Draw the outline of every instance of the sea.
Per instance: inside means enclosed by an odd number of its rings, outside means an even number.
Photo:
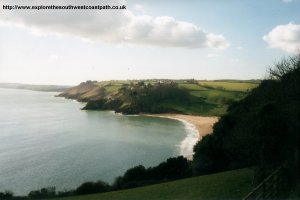
[[[196,130],[188,123],[171,119],[142,116],[129,116],[117,114],[112,111],[85,111],[80,109],[85,105],[74,100],[70,100],[60,97],[54,97],[59,93],[12,89],[0,89],[0,191],[10,190],[16,195],[27,195],[30,191],[40,189],[44,187],[56,187],[57,191],[74,189],[84,182],[101,180],[111,184],[117,176],[121,176],[129,168],[139,165],[147,167],[154,166],[164,161],[168,158],[181,155],[188,156],[192,154],[191,140],[195,140]]]

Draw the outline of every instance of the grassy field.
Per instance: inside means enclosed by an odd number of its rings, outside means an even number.
[[[242,99],[244,96],[245,98],[245,92],[238,92],[221,90],[209,89],[211,90],[199,91],[191,91],[190,94],[195,97],[200,97],[204,98],[207,102],[219,104],[221,104],[225,103],[229,101],[236,101]]]
[[[197,115],[220,116],[226,113],[227,107],[231,102],[240,100],[246,96],[250,90],[258,86],[259,82],[257,81],[245,81],[223,80],[221,81],[201,81],[194,83],[179,83],[178,86],[180,88],[188,91],[191,97],[191,103],[186,104],[182,102],[165,102],[164,106],[165,105],[168,107],[183,113]]]
[[[192,98],[191,102],[185,102],[171,101],[167,101],[162,104],[164,106],[171,109],[176,111],[180,113],[195,115],[210,116],[219,116],[225,113],[227,108],[227,106],[225,105],[220,105],[206,102],[206,101],[195,99],[197,98]]]
[[[235,91],[244,92],[252,89],[256,87],[258,87],[257,86],[259,82],[257,81],[241,81],[227,80],[229,81],[223,80],[225,81],[199,81],[198,84],[204,87],[208,87],[218,89],[230,91]]]
[[[180,89],[183,89],[191,91],[204,91],[209,89],[206,88],[196,84],[186,83],[179,83],[178,86]]]
[[[98,194],[78,196],[63,198],[58,199],[60,200],[149,200],[178,200],[221,199],[242,199],[245,195],[251,191],[251,184],[253,176],[253,171],[250,169],[241,169],[237,170],[208,175],[191,178],[160,184],[138,188]]]

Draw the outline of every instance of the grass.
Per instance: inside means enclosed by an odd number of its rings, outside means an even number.
[[[250,81],[228,80],[223,80],[221,81],[200,81],[197,83],[179,83],[178,86],[180,88],[188,91],[191,97],[191,103],[187,104],[180,102],[181,103],[172,102],[164,103],[167,107],[185,114],[202,115],[210,115],[220,116],[226,113],[226,111],[231,102],[240,100],[244,98],[248,93],[252,89],[258,86],[259,82],[257,81]]]
[[[110,84],[106,86],[104,86],[106,93],[110,94],[111,93],[117,92],[122,85],[120,84]]]
[[[201,86],[196,84],[180,83],[179,82],[178,87],[181,89],[183,89],[191,91],[200,91],[207,90],[207,88]]]
[[[243,82],[211,81],[201,81],[200,84],[204,83],[206,84],[201,85],[193,83],[179,83],[178,87],[184,90],[187,90],[190,95],[190,102],[187,103],[183,102],[169,101],[163,103],[163,106],[175,111],[182,113],[195,115],[214,116],[221,116],[226,113],[226,111],[230,103],[243,99],[248,93],[248,89],[258,85],[257,83],[247,82]]]
[[[216,104],[206,102],[206,101],[201,100],[197,102],[195,98],[192,103],[188,102],[166,101],[168,102],[166,102],[162,103],[163,106],[175,111],[177,111],[180,113],[195,115],[210,116],[219,116],[225,113],[227,107],[224,105],[221,106]]]
[[[227,80],[229,81],[201,81],[197,82],[203,87],[208,87],[218,89],[226,90],[230,91],[234,91],[245,92],[254,88],[258,86],[258,82],[240,81],[233,81]]]
[[[241,199],[251,191],[251,184],[253,176],[253,170],[249,169],[240,169],[238,170],[230,171],[185,179],[143,187],[99,194],[76,196],[64,198],[60,198],[59,200],[132,200],[178,200],[221,199]]]
[[[199,97],[204,98],[207,102],[219,104],[223,104],[229,101],[237,101],[241,99],[246,96],[246,93],[244,92],[239,92],[227,91],[211,89],[210,90],[200,91],[191,91],[190,94],[195,97]]]
[[[290,192],[288,195],[289,196],[285,199],[294,200],[299,200],[300,198],[300,187],[299,184],[296,188],[291,191]]]

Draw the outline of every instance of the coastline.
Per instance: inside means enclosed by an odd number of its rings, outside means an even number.
[[[212,133],[213,129],[213,125],[220,119],[217,117],[211,117],[195,116],[191,115],[175,114],[147,114],[142,116],[153,117],[166,118],[181,121],[185,126],[186,134],[187,134],[184,140],[182,140],[179,146],[180,155],[184,156],[185,157],[189,160],[193,160],[194,151],[194,147],[199,140],[204,136]]]
[[[213,126],[219,119],[219,117],[208,117],[191,115],[177,114],[147,114],[142,116],[157,117],[172,119],[188,123],[188,124],[192,124],[198,132],[198,138],[200,141],[202,137],[206,135],[211,134],[213,130]]]

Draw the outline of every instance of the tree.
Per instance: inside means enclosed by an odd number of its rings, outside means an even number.
[[[274,68],[270,68],[269,71],[269,78],[272,79],[278,80],[282,79],[282,77],[289,73],[294,71],[297,67],[298,69],[300,65],[300,52],[299,54],[293,57],[291,57],[287,59],[282,59],[280,62],[276,63]]]
[[[77,188],[74,192],[76,194],[80,195],[84,194],[88,194],[97,193],[106,192],[110,190],[110,186],[106,183],[102,181],[98,181],[96,182],[88,182],[84,183]]]
[[[3,192],[0,192],[0,200],[7,200],[12,199],[13,195],[13,192],[12,192],[8,190],[7,190]]]
[[[35,190],[30,192],[28,195],[29,198],[37,199],[42,198],[51,198],[56,196],[56,188],[54,187],[45,187],[47,188],[42,188],[39,190]]]
[[[126,171],[123,176],[117,177],[114,183],[114,187],[117,189],[127,188],[131,188],[165,181],[173,180],[177,179],[191,176],[190,164],[188,160],[182,156],[171,158],[167,159],[167,161],[160,163],[158,166],[146,168],[140,165],[132,168]]]

